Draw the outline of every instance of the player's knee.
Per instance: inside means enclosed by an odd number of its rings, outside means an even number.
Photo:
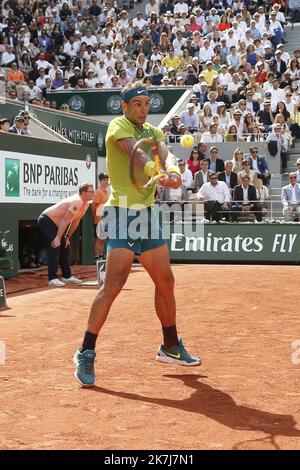
[[[118,275],[120,276],[114,276],[114,279],[108,280],[105,281],[104,288],[104,294],[111,298],[115,298],[121,291],[126,281],[126,277],[122,275]]]
[[[165,273],[161,273],[157,283],[156,284],[156,288],[160,291],[166,292],[170,292],[173,291],[175,282],[174,277],[172,271],[169,271]]]

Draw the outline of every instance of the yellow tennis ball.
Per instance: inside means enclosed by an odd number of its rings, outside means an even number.
[[[195,143],[194,137],[190,134],[186,134],[181,137],[180,142],[181,146],[186,148],[188,147],[192,147]]]

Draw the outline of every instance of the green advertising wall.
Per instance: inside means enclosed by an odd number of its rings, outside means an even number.
[[[12,202],[7,202],[7,197],[1,199],[2,195],[7,193],[2,190],[6,184],[6,176],[0,180],[0,274],[5,278],[9,278],[17,275],[19,266],[18,260],[19,246],[19,221],[26,220],[36,220],[42,211],[47,207],[53,204],[47,203],[42,204],[36,203],[30,203],[14,202],[14,197],[10,197]],[[58,167],[63,167],[67,160],[77,160],[85,163],[88,155],[91,157],[91,162],[96,163],[97,153],[95,149],[70,144],[66,144],[46,141],[39,139],[18,136],[11,134],[2,134],[0,142],[0,158],[5,158],[5,152],[20,154],[28,154],[28,161],[32,161],[36,156],[37,165],[41,163],[42,156],[53,157],[57,160]],[[91,212],[89,210],[82,221],[82,238],[81,242],[82,264],[91,264],[93,261],[93,236]],[[34,174],[34,168],[32,168],[32,174]],[[4,161],[0,161],[2,166]],[[95,185],[95,180],[91,182]]]
[[[94,148],[97,150],[99,156],[105,156],[106,153],[105,148],[105,137],[108,125],[82,117],[78,117],[64,113],[46,111],[36,107],[32,109],[39,120],[64,137],[74,143]]]
[[[122,114],[120,89],[102,90],[97,90],[72,90],[67,92],[59,91],[47,93],[47,99],[56,101],[59,108],[62,103],[67,103],[72,111],[84,113],[90,116],[93,115],[110,115],[114,116]],[[150,114],[167,114],[170,110],[183,94],[186,90],[186,88],[174,87],[163,88],[159,87],[152,87],[149,89],[150,101]]]
[[[99,156],[105,156],[105,137],[108,125],[91,119],[84,116],[77,116],[72,113],[70,114],[43,108],[36,106],[30,106],[30,112],[39,120],[73,143],[96,149]],[[1,111],[3,115],[11,120],[23,109],[19,104],[8,102],[6,102]]]
[[[184,224],[176,225],[163,224],[163,228],[167,241],[169,247],[172,260],[185,261],[246,262],[300,263],[300,224],[245,224]]]

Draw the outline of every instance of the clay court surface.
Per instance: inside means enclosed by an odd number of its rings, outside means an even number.
[[[154,359],[162,335],[153,305],[154,288],[146,273],[139,267],[134,267],[125,287],[115,303],[98,341],[96,371],[98,385],[91,389],[81,389],[73,377],[72,355],[82,338],[90,305],[96,293],[96,287],[91,286],[56,289],[41,287],[8,295],[9,310],[0,313],[0,340],[5,341],[7,349],[7,363],[0,366],[0,449],[171,449],[300,449],[300,407],[299,396],[300,366],[292,363],[292,342],[300,338],[299,319],[300,292],[299,287],[299,267],[257,266],[175,265],[178,328],[191,352],[200,355],[204,361],[202,367],[188,368],[156,363]],[[19,288],[38,285],[37,278],[45,285],[45,275],[23,275],[21,280],[7,282],[7,289],[11,292]],[[94,266],[79,271],[91,279],[95,279]]]

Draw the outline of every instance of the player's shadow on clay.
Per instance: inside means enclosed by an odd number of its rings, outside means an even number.
[[[229,394],[226,393],[200,381],[207,376],[187,374],[183,375],[167,374],[165,378],[182,380],[184,385],[194,390],[190,397],[183,400],[154,398],[132,393],[122,392],[115,391],[96,386],[90,389],[99,392],[123,398],[165,406],[203,415],[235,430],[255,431],[262,432],[269,435],[275,447],[280,447],[272,440],[278,436],[300,437],[300,430],[295,429],[296,423],[292,415],[285,415],[272,413],[250,407],[238,405]]]

